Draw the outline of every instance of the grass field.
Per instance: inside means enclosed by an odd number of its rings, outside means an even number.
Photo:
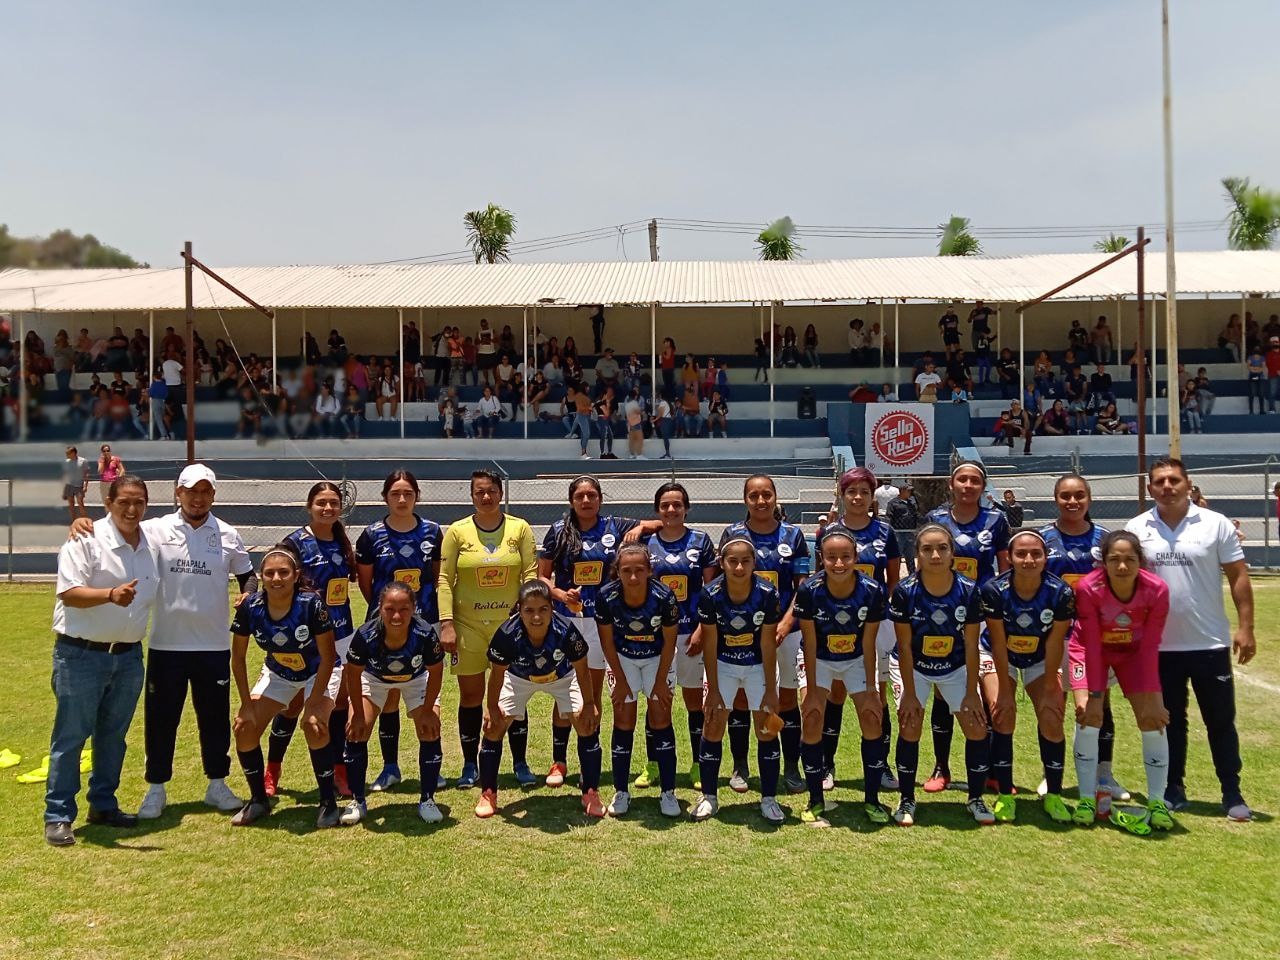
[[[12,777],[46,754],[54,702],[49,691],[52,590],[47,586],[0,587],[0,621],[9,624],[11,640],[0,649],[0,745],[24,754],[23,764],[0,775],[0,837],[7,852],[0,887],[0,955],[30,957],[521,957],[538,956],[733,958],[846,957],[1076,957],[1102,950],[1109,957],[1275,957],[1280,935],[1280,832],[1271,815],[1280,807],[1280,582],[1257,583],[1260,655],[1238,684],[1246,795],[1259,815],[1253,824],[1230,824],[1222,815],[1200,723],[1193,717],[1189,792],[1197,801],[1169,835],[1140,839],[1103,825],[1090,831],[1052,826],[1034,801],[1023,802],[1017,824],[980,829],[963,815],[963,794],[921,795],[920,825],[910,830],[866,825],[855,802],[840,803],[827,830],[808,829],[793,818],[777,829],[762,822],[756,802],[723,789],[721,817],[704,825],[661,818],[654,791],[644,792],[625,821],[587,822],[571,788],[520,793],[505,782],[501,816],[482,823],[471,815],[475,792],[441,791],[445,822],[429,828],[415,817],[416,781],[371,800],[370,820],[355,829],[314,832],[314,783],[300,735],[286,760],[286,795],[265,825],[238,831],[200,803],[203,787],[190,711],[181,735],[170,807],[163,818],[130,832],[78,826],[75,848],[49,849],[41,839],[43,787],[17,785]],[[1116,775],[1133,789],[1144,783],[1132,717],[1118,711]],[[1029,704],[1020,717],[1016,771],[1024,796],[1041,777]],[[848,714],[836,800],[859,798],[856,721]],[[143,793],[140,708],[119,798],[134,810]],[[533,710],[532,763],[539,770],[549,760],[548,707]],[[446,685],[445,773],[455,777],[460,766],[451,692]],[[677,719],[682,771],[689,761],[682,716]],[[416,770],[408,723],[401,758]],[[243,794],[243,782],[233,760],[232,785]],[[952,767],[962,770],[958,735]],[[681,776],[681,800],[693,797]]]

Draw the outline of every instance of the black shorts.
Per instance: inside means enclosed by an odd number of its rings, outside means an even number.
[[[960,339],[958,331],[944,331],[943,336],[943,341],[944,345],[960,345]]]

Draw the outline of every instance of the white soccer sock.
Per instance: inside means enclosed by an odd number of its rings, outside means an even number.
[[[1167,785],[1169,760],[1169,744],[1164,730],[1142,731],[1142,749],[1147,781],[1147,795],[1148,801],[1157,799],[1163,801]]]
[[[1099,728],[1076,726],[1073,748],[1073,753],[1079,786],[1078,791],[1080,799],[1095,799],[1097,787]]]

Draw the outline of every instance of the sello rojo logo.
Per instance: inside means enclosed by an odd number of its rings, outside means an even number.
[[[874,424],[872,435],[872,447],[876,455],[885,463],[895,467],[904,467],[912,464],[919,459],[924,452],[928,441],[928,432],[925,424],[919,416],[905,411],[894,411],[884,416]]]

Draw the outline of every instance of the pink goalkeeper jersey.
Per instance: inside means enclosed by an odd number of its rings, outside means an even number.
[[[1088,685],[1090,690],[1105,690],[1109,661],[1146,654],[1155,655],[1160,645],[1169,609],[1169,589],[1162,579],[1147,571],[1140,570],[1134,596],[1127,603],[1117,599],[1110,589],[1104,568],[1085,575],[1076,585],[1076,604],[1079,629],[1074,639],[1084,648]]]

